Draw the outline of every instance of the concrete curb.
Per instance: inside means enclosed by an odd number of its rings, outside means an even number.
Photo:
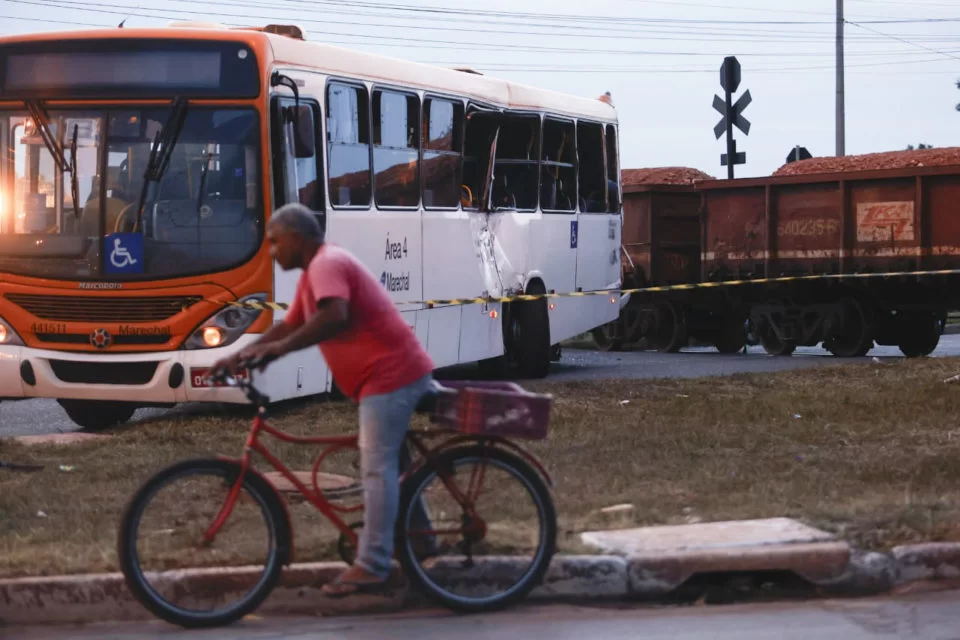
[[[892,549],[891,556],[898,566],[899,570],[896,580],[896,584],[922,580],[946,580],[960,578],[960,543],[926,543],[920,544],[899,546]]]
[[[749,547],[736,551],[622,557],[609,555],[555,556],[542,584],[530,594],[531,602],[659,600],[668,597],[693,576],[726,571],[749,573],[761,560],[760,552]],[[853,596],[907,590],[914,584],[923,589],[938,585],[960,586],[960,543],[935,543],[901,546],[886,554],[851,549],[843,542],[832,545],[790,545],[784,549],[768,549],[763,553],[777,555],[778,564],[807,580],[822,593],[837,596]],[[120,573],[0,579],[0,625],[86,623],[98,621],[149,620],[154,618],[129,593]],[[295,564],[285,569],[278,586],[255,613],[259,615],[339,615],[394,611],[431,605],[421,594],[412,591],[397,570],[391,578],[392,588],[384,594],[335,599],[325,598],[319,588],[347,565],[336,563]],[[217,584],[217,589],[228,590],[252,570],[240,567],[182,571],[172,578],[178,583]]]
[[[149,620],[154,616],[139,604],[128,590],[120,573],[25,578],[0,580],[0,624],[51,624],[84,623],[107,620],[114,621]],[[323,595],[319,587],[333,579],[346,565],[340,562],[295,564],[284,569],[278,585],[255,613],[266,615],[341,615],[390,611],[431,605],[420,593],[412,592],[397,569],[391,577],[391,589],[384,593],[332,599]],[[627,593],[627,567],[624,558],[609,556],[555,556],[542,583],[529,596],[530,601],[554,601],[623,598]],[[217,589],[227,593],[238,588],[244,580],[259,573],[255,568],[236,567],[180,571],[170,577],[172,582],[184,584],[187,591],[192,586],[215,584]]]

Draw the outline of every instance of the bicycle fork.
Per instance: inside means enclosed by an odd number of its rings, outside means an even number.
[[[249,437],[240,462],[240,471],[230,490],[224,503],[211,525],[204,531],[202,545],[209,547],[213,543],[216,536],[222,528],[233,511],[244,483],[246,475],[249,469],[251,460],[251,452],[259,429],[255,428]]]
[[[473,545],[484,540],[487,532],[487,526],[485,520],[477,513],[476,505],[485,474],[486,464],[483,460],[472,469],[467,489],[465,494],[460,490],[454,479],[453,469],[438,465],[437,474],[441,481],[461,508],[462,512],[460,519],[462,527],[456,532],[463,537],[464,568],[471,568],[475,566],[472,553]],[[426,532],[426,536],[454,532],[436,531]]]

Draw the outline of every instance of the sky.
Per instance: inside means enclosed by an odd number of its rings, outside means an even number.
[[[835,156],[835,68],[836,0],[558,0],[486,0],[482,3],[451,0],[200,0],[0,0],[0,35],[117,25],[126,18],[126,27],[163,26],[173,20],[202,20],[234,25],[296,23],[306,30],[308,39],[443,66],[466,66],[507,80],[593,98],[610,91],[621,122],[621,168],[680,166],[696,168],[718,178],[727,176],[719,157],[727,148],[712,132],[721,115],[712,108],[714,93],[722,97],[719,69],[725,56],[736,55],[742,66],[742,83],[733,100],[749,89],[753,101],[742,114],[752,123],[748,136],[735,129],[738,151],[746,152],[746,164],[735,167],[736,177],[767,176],[783,164],[794,145],[803,145],[815,156]],[[960,89],[960,0],[844,0],[846,155],[905,149],[909,145],[960,146]]]

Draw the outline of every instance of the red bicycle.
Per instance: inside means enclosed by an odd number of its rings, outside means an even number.
[[[119,527],[118,557],[129,590],[147,609],[166,621],[186,627],[229,625],[257,608],[277,584],[283,567],[293,562],[293,525],[288,508],[278,489],[252,465],[252,453],[258,453],[341,533],[337,546],[340,557],[350,564],[362,522],[347,523],[346,516],[363,511],[363,504],[340,504],[344,488],[322,488],[320,466],[334,452],[357,448],[357,435],[298,437],[271,426],[267,421],[269,398],[254,387],[252,371],[264,363],[248,363],[249,379],[221,375],[212,380],[241,388],[258,409],[240,459],[222,457],[187,460],[162,469],[143,484],[129,501]],[[394,554],[404,572],[429,597],[455,611],[472,612],[500,609],[521,600],[541,581],[555,551],[557,528],[550,476],[540,462],[511,438],[545,438],[551,397],[527,392],[514,383],[457,382],[434,385],[416,410],[431,415],[430,429],[408,431],[405,447],[416,454],[402,478]],[[309,487],[260,441],[264,433],[289,443],[320,445],[325,447],[315,461]],[[205,567],[245,565],[243,582],[225,590],[218,581],[177,581],[177,574],[184,567]]]

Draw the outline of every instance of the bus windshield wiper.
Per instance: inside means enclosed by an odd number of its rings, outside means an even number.
[[[69,169],[71,176],[71,193],[74,209],[75,218],[80,219],[79,194],[79,181],[77,167],[78,128],[78,124],[74,124],[73,134],[72,134],[70,150],[71,154]]]
[[[175,98],[172,102],[171,113],[164,125],[154,138],[144,176],[144,181],[138,204],[137,215],[133,231],[139,231],[142,220],[144,207],[148,199],[152,201],[156,198],[156,192],[159,187],[159,183],[165,173],[171,159],[173,150],[184,125],[188,104],[188,100],[184,98]]]
[[[41,138],[51,155],[58,170],[61,174],[67,172],[71,172],[71,193],[73,200],[75,217],[80,217],[78,197],[79,188],[76,164],[78,128],[75,124],[71,146],[71,160],[68,164],[63,150],[57,142],[50,129],[50,119],[41,102],[28,99],[25,104]]]

